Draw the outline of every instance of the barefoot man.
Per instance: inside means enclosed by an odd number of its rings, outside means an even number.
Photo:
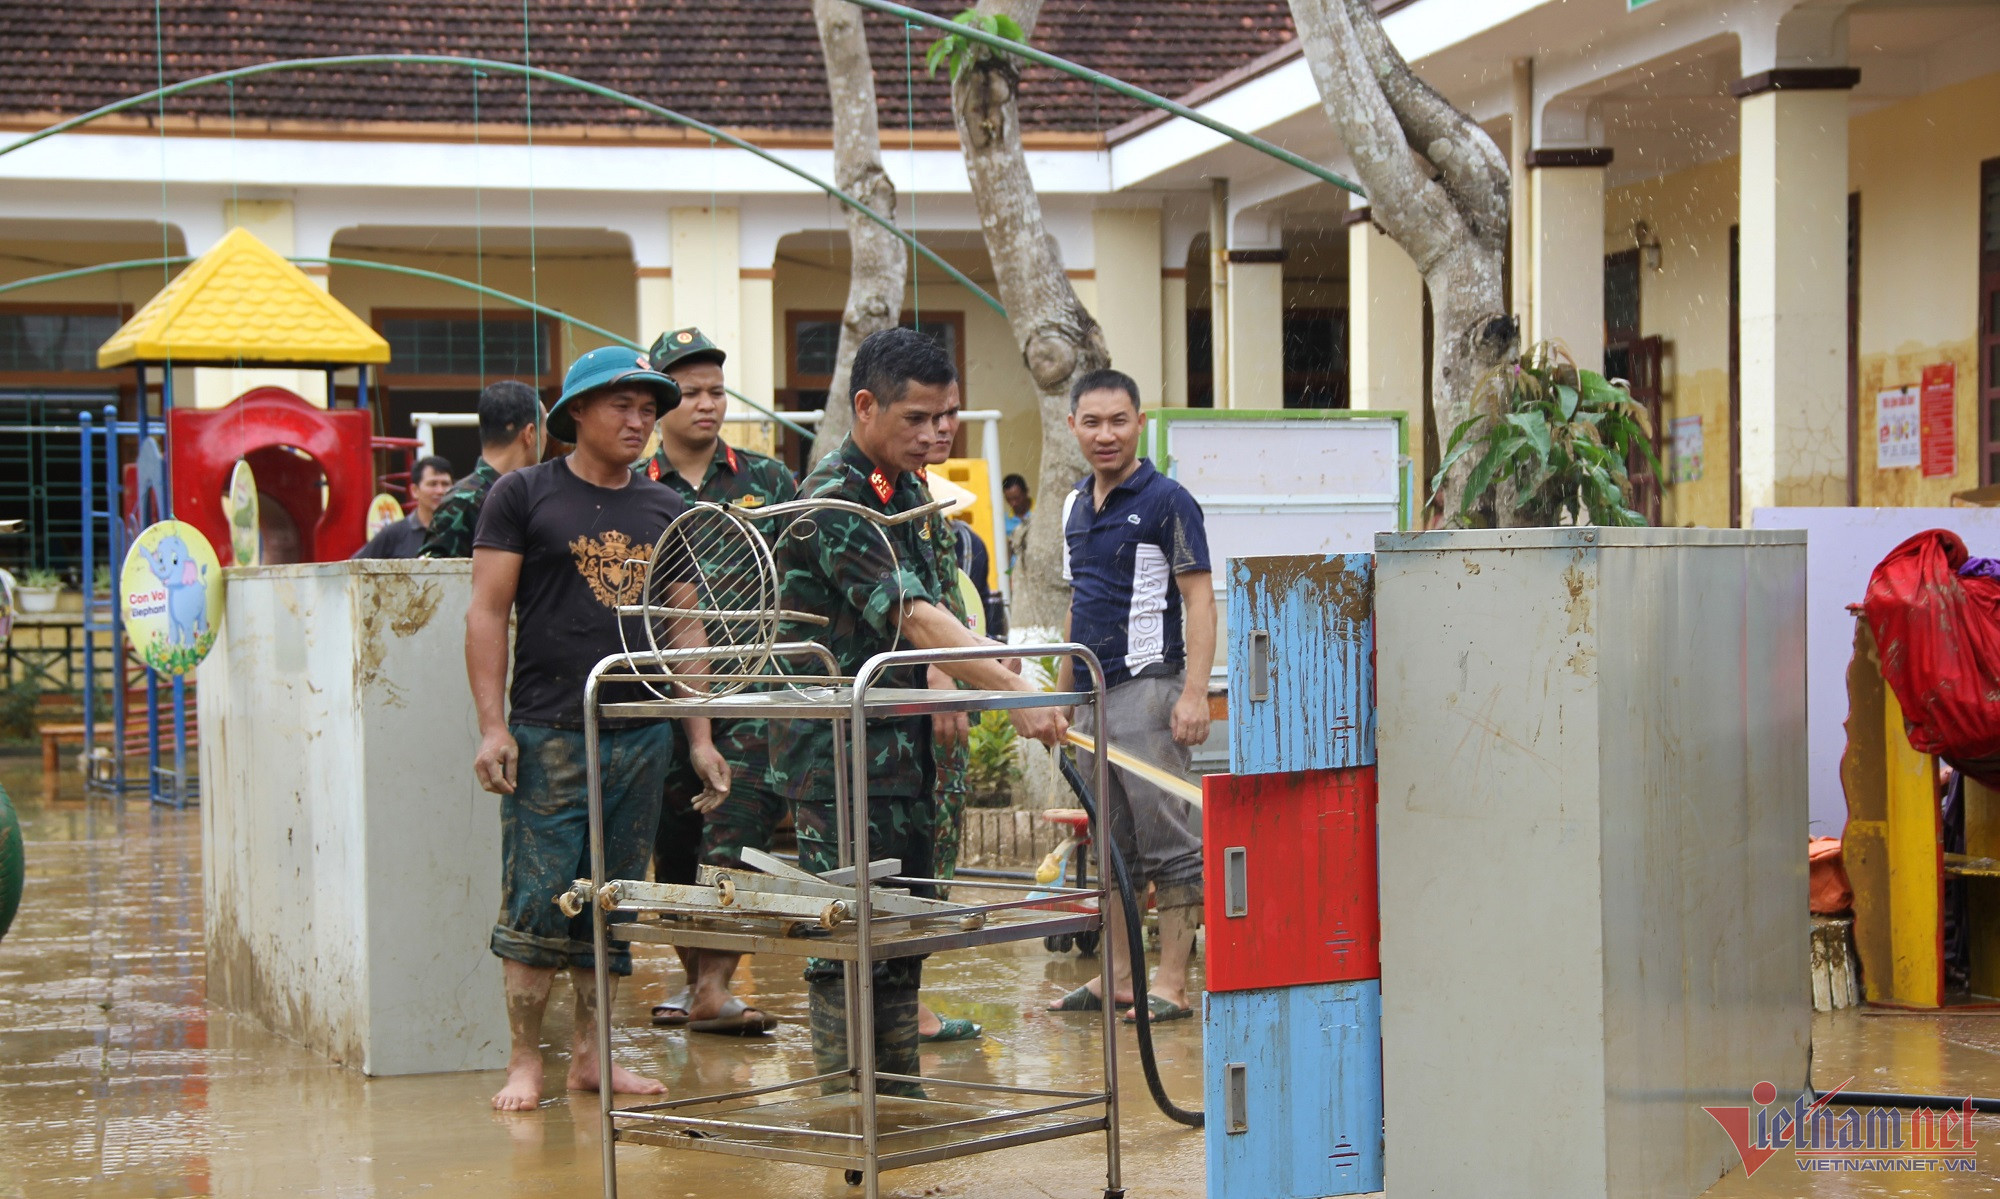
[[[609,346],[583,355],[571,368],[546,424],[551,435],[577,446],[568,456],[511,472],[494,483],[480,514],[473,552],[473,596],[467,619],[466,658],[482,738],[474,770],[483,788],[501,796],[503,894],[490,948],[502,959],[512,1046],[506,1085],[491,1100],[498,1110],[533,1110],[543,1097],[542,1020],[556,972],[569,968],[577,1001],[567,1087],[596,1091],[604,1065],[596,1057],[596,1003],[590,915],[566,918],[552,900],[589,870],[582,689],[595,663],[622,650],[616,605],[638,603],[644,575],[628,561],[645,558],[684,504],[672,490],[633,472],[659,412],[679,402],[678,387],[636,351]],[[675,740],[667,723],[605,720],[599,741],[607,871],[614,878],[644,878]],[[726,792],[730,777],[704,718],[685,721],[691,762],[702,779]],[[661,1083],[612,1066],[614,1092],[659,1095]],[[620,944],[608,965],[615,975],[631,974],[630,951]],[[516,618],[512,685],[506,686],[509,610]],[[604,702],[637,697],[606,687]],[[675,602],[691,607],[692,588]]]

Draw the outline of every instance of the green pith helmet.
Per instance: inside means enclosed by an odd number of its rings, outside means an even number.
[[[665,372],[682,363],[693,361],[709,361],[721,366],[727,355],[696,327],[689,327],[663,334],[653,343],[648,352],[648,356],[655,370]]]
[[[654,369],[647,356],[629,348],[610,346],[593,350],[578,358],[565,374],[563,394],[548,412],[546,427],[550,436],[573,444],[576,439],[576,427],[571,402],[584,394],[617,384],[634,384],[650,388],[658,400],[658,414],[662,414],[678,405],[682,394],[674,380]]]

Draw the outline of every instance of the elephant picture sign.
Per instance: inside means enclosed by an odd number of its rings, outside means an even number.
[[[125,624],[134,656],[160,673],[175,676],[190,674],[213,646],[223,609],[222,571],[216,553],[201,531],[183,522],[168,520],[150,525],[138,535],[126,557],[119,580]]]

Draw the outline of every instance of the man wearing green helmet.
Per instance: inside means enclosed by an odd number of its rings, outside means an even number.
[[[661,415],[657,425],[660,446],[637,470],[674,490],[685,501],[754,507],[790,501],[797,493],[790,471],[773,458],[728,445],[719,435],[729,401],[724,372],[725,352],[695,327],[662,333],[647,352],[655,369],[673,378],[681,391],[681,403]],[[788,804],[768,782],[768,722],[761,720],[716,721],[714,739],[731,768],[732,788],[713,808],[701,800],[703,783],[678,760],[667,781],[654,855],[656,882],[695,883],[698,864],[739,867],[743,848],[766,850]],[[653,1024],[721,1035],[754,1036],[772,1032],[778,1020],[729,993],[740,954],[679,948],[689,987],[652,1008]]]
[[[590,870],[583,699],[586,676],[599,660],[624,651],[617,607],[638,602],[644,585],[643,563],[685,504],[672,490],[633,471],[659,411],[679,403],[679,387],[636,351],[611,346],[582,355],[566,374],[562,396],[547,415],[548,432],[577,448],[564,457],[511,472],[494,483],[480,512],[473,550],[473,595],[467,618],[466,659],[482,740],[473,768],[482,787],[502,797],[502,908],[489,944],[502,963],[512,1045],[506,1084],[491,1101],[497,1110],[533,1110],[541,1100],[543,1066],[540,1049],[542,1018],[557,970],[570,969],[577,1002],[568,1087],[595,1090],[608,1067],[615,1092],[661,1094],[660,1083],[595,1059],[596,998],[590,917],[565,918],[552,898]],[[598,744],[606,867],[613,878],[644,878],[675,741],[669,726],[661,721],[604,720]],[[730,776],[705,719],[688,718],[684,729],[694,770],[715,790],[727,792]],[[687,578],[667,593],[676,606],[694,606],[692,569],[682,562],[665,564],[669,578]],[[604,686],[599,698],[606,703],[642,697],[630,684]],[[630,951],[620,941],[607,964],[614,975],[632,972]],[[672,638],[677,645],[700,645],[700,626],[690,620]],[[511,689],[507,658],[509,614],[516,618]]]

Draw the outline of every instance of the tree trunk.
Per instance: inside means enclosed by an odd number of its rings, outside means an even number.
[[[1056,240],[1048,233],[1022,148],[1017,106],[1018,72],[1013,61],[995,54],[981,57],[953,86],[953,109],[972,189],[1001,302],[1007,307],[1011,329],[1039,395],[1042,436],[1038,517],[1029,523],[1024,560],[1013,572],[1012,618],[1016,625],[1060,626],[1067,610],[1068,588],[1061,578],[1060,502],[1089,469],[1066,424],[1069,386],[1084,373],[1109,365],[1110,359],[1098,324],[1077,297],[1067,277]],[[1009,15],[1031,35],[1042,0],[979,0],[978,12]]]
[[[881,162],[875,83],[862,10],[842,0],[813,0],[813,9],[826,65],[832,113],[836,185],[886,219],[893,220],[897,194]],[[815,441],[814,459],[837,448],[853,426],[848,382],[855,352],[866,336],[898,324],[908,262],[905,247],[895,235],[850,208],[845,208],[851,257],[850,282],[824,418]]]
[[[1518,354],[1518,332],[1501,287],[1509,232],[1510,181],[1506,161],[1488,135],[1416,75],[1388,39],[1369,0],[1289,0],[1304,52],[1329,118],[1339,130],[1368,196],[1372,219],[1411,256],[1425,280],[1433,308],[1432,404],[1441,446],[1471,413],[1474,390],[1485,373]],[[1455,516],[1476,455],[1466,455],[1446,477],[1439,498],[1446,517]],[[1515,523],[1510,488],[1496,499],[1498,524]]]

